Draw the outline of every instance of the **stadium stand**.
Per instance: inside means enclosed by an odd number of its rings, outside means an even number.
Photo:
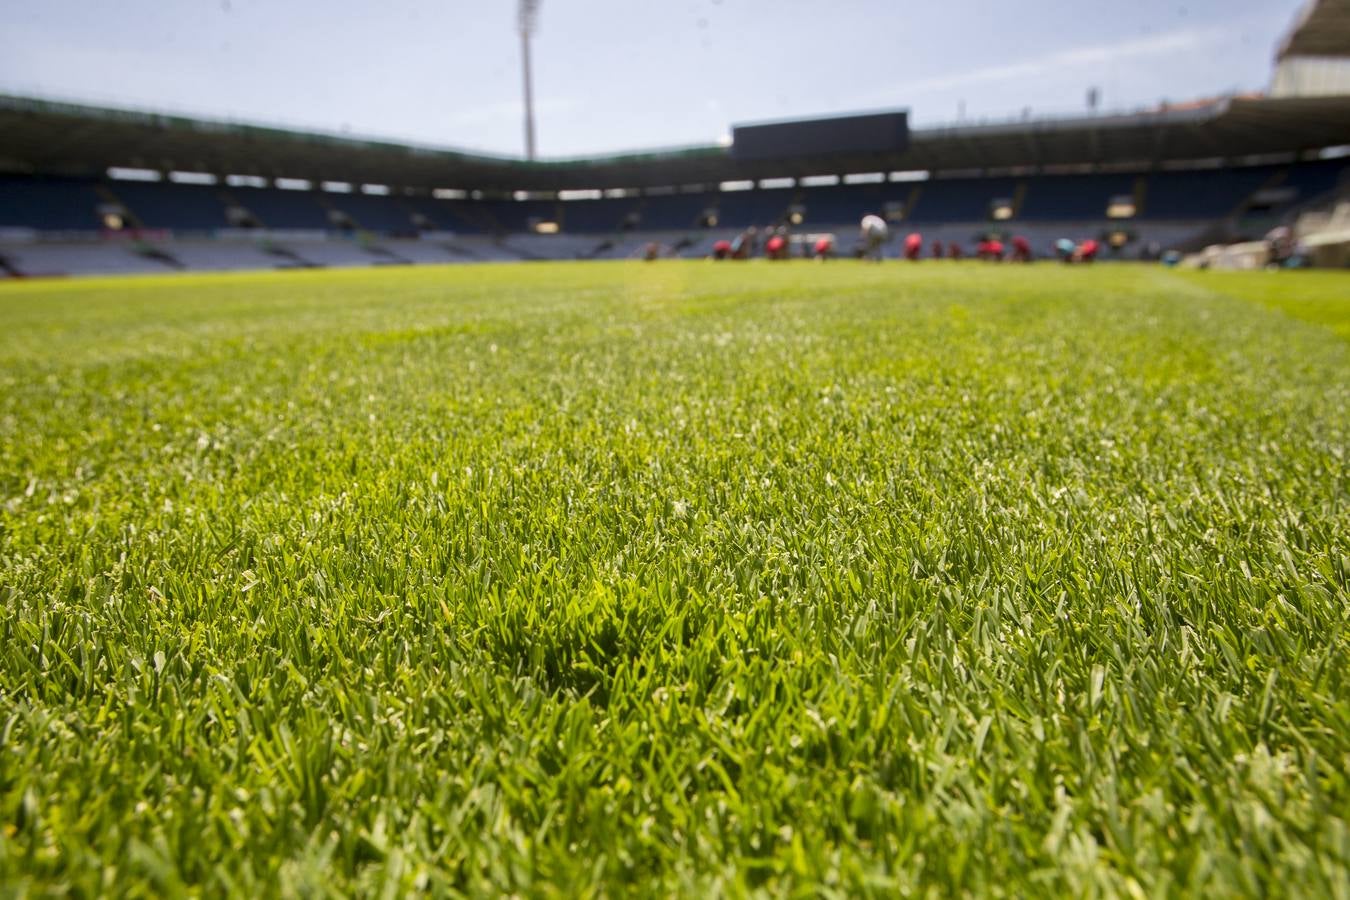
[[[924,184],[914,207],[907,215],[907,220],[919,223],[979,222],[989,220],[993,201],[1000,199],[1014,199],[1018,185],[1014,178],[964,178],[960,179],[933,179]]]
[[[716,211],[717,195],[701,191],[696,193],[688,193],[665,196],[649,196],[644,200],[640,214],[643,229],[655,232],[699,228],[702,215],[709,210]]]
[[[326,210],[319,204],[317,192],[297,190],[285,190],[270,188],[232,188],[229,196],[251,214],[265,228],[281,230],[327,230],[333,225]]]
[[[562,203],[559,220],[563,230],[588,234],[608,234],[624,230],[631,216],[641,217],[641,201],[637,198],[580,200]]]
[[[321,202],[325,201],[330,208],[346,215],[355,226],[361,229],[393,235],[408,235],[416,233],[417,229],[411,211],[399,203],[397,199],[386,196],[359,194],[343,194],[333,193],[324,195]]]
[[[789,190],[771,189],[723,192],[715,201],[719,225],[726,227],[745,227],[782,224],[787,218],[793,201],[793,192]]]
[[[1044,256],[1060,238],[1097,237],[1109,246],[1107,257],[1132,258],[1214,242],[1260,238],[1272,227],[1313,220],[1346,196],[1350,158],[1333,152],[1350,141],[1350,93],[1318,91],[1236,96],[1133,113],[915,129],[892,145],[801,155],[753,154],[722,145],[544,162],[0,95],[0,132],[7,137],[0,170],[0,273],[7,276],[552,259],[623,259],[641,256],[652,243],[671,255],[700,256],[747,228],[786,225],[803,233],[835,233],[840,253],[853,252],[858,220],[872,212],[891,219],[894,233],[922,232],[927,250],[934,239],[971,248],[987,233],[1024,236]],[[1280,60],[1306,58],[1312,47],[1336,46],[1317,22],[1343,22],[1334,3],[1312,4],[1282,48]],[[109,179],[114,170],[144,167],[147,159],[164,161],[143,180]],[[186,160],[217,183],[203,185],[172,171],[172,160]],[[829,141],[817,120],[801,126]],[[286,179],[308,181],[310,189],[292,190]]]
[[[154,182],[120,181],[106,185],[106,195],[116,198],[140,226],[151,229],[168,229],[190,231],[211,231],[227,227],[226,206],[215,187]]]
[[[101,225],[98,208],[102,200],[96,190],[95,182],[90,181],[35,177],[0,177],[0,228],[23,228],[52,232],[97,230]]]
[[[1224,217],[1239,212],[1242,204],[1258,190],[1274,181],[1279,176],[1279,169],[1272,167],[1261,166],[1245,168],[1224,169],[1202,172],[1178,171],[1155,173],[1148,178],[1148,194],[1144,209],[1144,218],[1168,220]]]
[[[476,221],[468,204],[458,201],[440,200],[423,196],[403,197],[401,202],[411,213],[415,222],[421,220],[425,230],[458,233],[482,233],[484,229],[480,223]]]
[[[1120,196],[1135,197],[1141,178],[1146,183],[1147,177],[1136,174],[1105,173],[1089,175],[1044,176],[1028,180],[1025,185],[1024,199],[1015,213],[1016,220],[1035,222],[1062,221],[1087,221],[1103,219],[1113,198]]]

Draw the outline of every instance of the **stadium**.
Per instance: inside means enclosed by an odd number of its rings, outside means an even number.
[[[538,2],[520,3],[527,142],[524,156],[10,92],[0,98],[0,885],[7,896],[1350,896],[1350,272],[1350,2],[1315,0],[1277,37],[1268,89],[1133,110],[922,124],[899,106],[745,121],[717,143],[614,154],[537,157],[528,54]]]
[[[665,255],[698,258],[749,228],[841,235],[839,250],[851,251],[861,216],[878,213],[893,223],[892,238],[913,231],[971,254],[983,235],[1024,235],[1039,256],[1053,256],[1057,239],[1097,239],[1111,258],[1137,260],[1214,245],[1259,241],[1277,226],[1343,234],[1345,217],[1333,218],[1350,163],[1340,154],[1350,139],[1350,100],[1341,62],[1350,45],[1335,40],[1339,6],[1323,2],[1295,26],[1279,49],[1277,70],[1269,96],[1234,96],[1122,114],[913,129],[903,111],[734,129],[732,144],[623,155],[539,161],[0,95],[0,126],[6,136],[0,178],[0,263],[10,275],[104,274],[489,261],[632,258],[656,241]],[[1323,264],[1344,265],[1343,240],[1318,237]]]

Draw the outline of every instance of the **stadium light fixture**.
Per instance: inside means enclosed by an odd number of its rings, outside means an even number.
[[[197,185],[213,185],[218,183],[218,177],[212,173],[189,171],[171,171],[168,176],[170,181],[174,183]]]
[[[541,0],[519,0],[518,21],[522,50],[522,65],[525,121],[525,146],[527,159],[532,161],[536,159],[536,135],[535,130],[530,41],[537,28],[538,17]]]
[[[125,167],[109,167],[106,172],[108,178],[114,180],[157,182],[162,180],[162,175],[159,171],[152,169]]]
[[[266,188],[268,183],[265,177],[255,175],[237,174],[230,174],[225,177],[225,182],[228,186],[237,187]]]

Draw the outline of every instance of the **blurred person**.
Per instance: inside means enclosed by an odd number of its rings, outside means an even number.
[[[1268,251],[1268,266],[1273,267],[1284,267],[1295,255],[1295,238],[1293,230],[1286,226],[1280,226],[1267,233],[1265,240]]]
[[[774,234],[768,238],[765,247],[766,257],[771,260],[786,260],[788,257],[788,241],[786,236],[782,234]]]
[[[949,257],[954,260],[962,260],[964,256],[964,249],[959,242],[954,241],[949,243]]]
[[[923,239],[921,234],[917,233],[911,233],[905,238],[903,251],[905,259],[909,261],[919,261],[921,257],[923,246]]]
[[[935,239],[932,244],[931,250],[933,258],[937,260],[943,259],[944,255],[944,245],[942,241],[938,239]]]
[[[724,239],[713,242],[712,249],[712,258],[719,261],[729,259],[732,253],[732,242]]]
[[[878,216],[869,214],[863,218],[860,224],[862,247],[861,257],[879,262],[882,260],[883,247],[889,236],[889,230],[885,220]]]
[[[834,255],[835,248],[833,238],[829,236],[824,236],[817,239],[813,247],[814,257],[821,260],[828,259]]]
[[[758,239],[758,230],[752,225],[736,237],[732,242],[732,258],[738,260],[744,260],[752,257],[757,247]]]
[[[1013,251],[1012,258],[1013,262],[1030,263],[1033,258],[1032,248],[1029,241],[1024,236],[1016,235],[1011,240]]]
[[[1101,245],[1097,240],[1089,238],[1085,240],[1079,245],[1075,254],[1076,261],[1084,263],[1090,263],[1094,262],[1099,254]]]

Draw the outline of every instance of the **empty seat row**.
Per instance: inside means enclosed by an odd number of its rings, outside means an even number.
[[[166,182],[121,182],[12,176],[0,177],[0,228],[29,228],[41,231],[94,231],[103,227],[103,209],[120,202],[133,224],[152,229],[206,232],[232,225],[227,209],[234,205],[248,212],[253,224],[276,230],[332,230],[348,226],[389,235],[407,235],[426,229],[471,234],[526,233],[541,221],[556,222],[564,232],[610,235],[630,227],[651,231],[693,229],[708,224],[711,213],[719,226],[740,228],[782,223],[798,212],[807,226],[851,224],[867,213],[889,214],[920,225],[988,221],[995,203],[1003,200],[1011,217],[1024,222],[1088,221],[1105,219],[1107,205],[1118,196],[1138,201],[1137,218],[1156,221],[1193,221],[1221,218],[1239,211],[1254,198],[1275,197],[1265,205],[1276,213],[1332,191],[1346,178],[1346,160],[1329,160],[1293,165],[1160,172],[933,179],[927,181],[698,193],[572,201],[444,200],[423,196],[397,196],[173,184]]]

